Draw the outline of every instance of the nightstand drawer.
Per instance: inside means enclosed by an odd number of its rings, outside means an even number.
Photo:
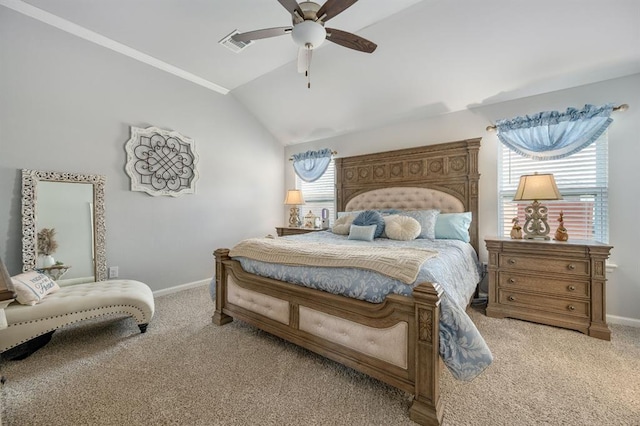
[[[589,277],[590,273],[589,261],[583,260],[543,258],[534,256],[514,255],[507,253],[502,253],[499,257],[499,267],[505,269],[513,269],[521,271],[543,272],[548,273],[571,274],[569,275]]]
[[[526,290],[538,293],[551,293],[561,295],[571,296],[581,298],[588,298],[590,294],[589,291],[590,286],[588,281],[579,281],[561,280],[517,273],[509,271],[499,272],[499,287],[512,290]]]
[[[588,301],[573,300],[569,300],[558,298],[548,297],[532,294],[521,293],[504,289],[499,289],[499,303],[506,306],[510,305],[514,305],[551,312],[563,313],[586,318],[590,316]]]

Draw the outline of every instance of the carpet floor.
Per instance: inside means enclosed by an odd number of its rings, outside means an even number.
[[[0,372],[7,378],[2,390],[2,425],[411,425],[408,415],[411,395],[237,321],[219,328],[211,322],[213,307],[206,287],[200,287],[156,298],[156,314],[146,334],[140,334],[133,320],[128,318],[111,318],[91,320],[57,331],[48,345],[23,361],[0,361]],[[480,376],[471,382],[457,382],[445,368],[440,383],[447,425],[640,425],[640,328],[611,325],[612,341],[603,341],[571,331],[515,320],[489,318],[471,307],[468,311],[494,354],[494,363]]]

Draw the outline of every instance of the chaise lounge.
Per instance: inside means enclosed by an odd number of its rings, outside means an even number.
[[[154,301],[152,292],[146,284],[132,280],[110,280],[63,287],[53,293],[47,295],[38,303],[32,306],[20,304],[16,300],[3,309],[6,320],[6,328],[0,328],[0,351],[6,359],[24,359],[49,341],[54,331],[67,325],[88,319],[108,315],[125,315],[134,318],[141,332],[145,332],[148,324],[154,315]]]

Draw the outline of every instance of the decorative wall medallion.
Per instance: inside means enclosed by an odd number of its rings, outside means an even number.
[[[177,132],[164,130],[154,127],[149,127],[145,129],[131,126],[131,137],[127,142],[125,147],[127,154],[126,172],[131,179],[131,191],[144,191],[152,196],[167,195],[176,197],[185,194],[195,193],[195,185],[199,176],[196,167],[199,157],[195,150],[195,144],[193,140]]]

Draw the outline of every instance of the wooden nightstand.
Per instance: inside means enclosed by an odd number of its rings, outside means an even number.
[[[595,241],[578,240],[565,242],[537,240],[514,240],[506,238],[486,238],[485,242],[489,255],[489,297],[486,313],[489,317],[511,317],[576,330],[594,337],[610,341],[610,331],[606,322],[606,260],[612,247]]]
[[[293,227],[276,227],[277,235],[280,236],[295,235],[327,230],[329,228],[315,228]]]

